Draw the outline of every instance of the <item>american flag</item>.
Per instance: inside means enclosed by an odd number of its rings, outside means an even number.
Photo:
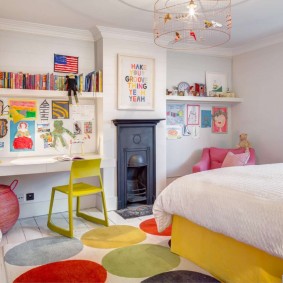
[[[54,54],[54,72],[73,73],[77,74],[78,72],[78,57]]]

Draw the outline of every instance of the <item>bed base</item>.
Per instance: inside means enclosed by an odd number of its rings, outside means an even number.
[[[283,259],[270,255],[258,249],[243,243],[237,241],[231,238],[209,230],[194,223],[182,217],[174,215],[173,219],[171,251],[183,257],[188,259],[212,274],[216,278],[222,282],[237,283],[264,283],[262,282],[282,283],[283,267]]]

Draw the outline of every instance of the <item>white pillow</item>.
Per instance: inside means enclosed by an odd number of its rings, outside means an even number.
[[[221,167],[223,168],[224,167],[241,166],[245,166],[248,161],[250,156],[250,152],[248,151],[245,152],[240,154],[235,154],[231,152],[228,152],[223,162]]]

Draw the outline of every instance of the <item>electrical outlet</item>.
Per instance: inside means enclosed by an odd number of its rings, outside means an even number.
[[[24,201],[24,194],[17,194],[17,198],[19,202],[19,203],[23,203]]]
[[[34,200],[34,193],[27,193],[26,196],[26,201]]]

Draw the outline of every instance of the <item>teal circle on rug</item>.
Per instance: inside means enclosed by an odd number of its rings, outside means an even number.
[[[176,267],[180,264],[180,257],[172,253],[169,248],[163,246],[151,244],[140,244],[127,247],[116,249],[104,256],[102,260],[102,264],[105,269],[110,273],[121,277],[134,278],[139,278],[152,276],[161,273],[171,270]]]
[[[221,282],[212,277],[198,272],[183,270],[179,270],[175,271],[172,271],[159,274],[155,275],[140,282],[143,283],[161,283],[159,282],[166,283],[178,282],[195,283],[219,283]]]
[[[47,237],[43,238],[32,240],[26,242],[18,245],[10,249],[5,255],[4,260],[8,263],[12,265],[23,266],[29,266],[40,265],[48,263],[62,260],[67,259],[79,253],[83,249],[83,245],[78,239],[72,238],[72,239],[64,237]]]

